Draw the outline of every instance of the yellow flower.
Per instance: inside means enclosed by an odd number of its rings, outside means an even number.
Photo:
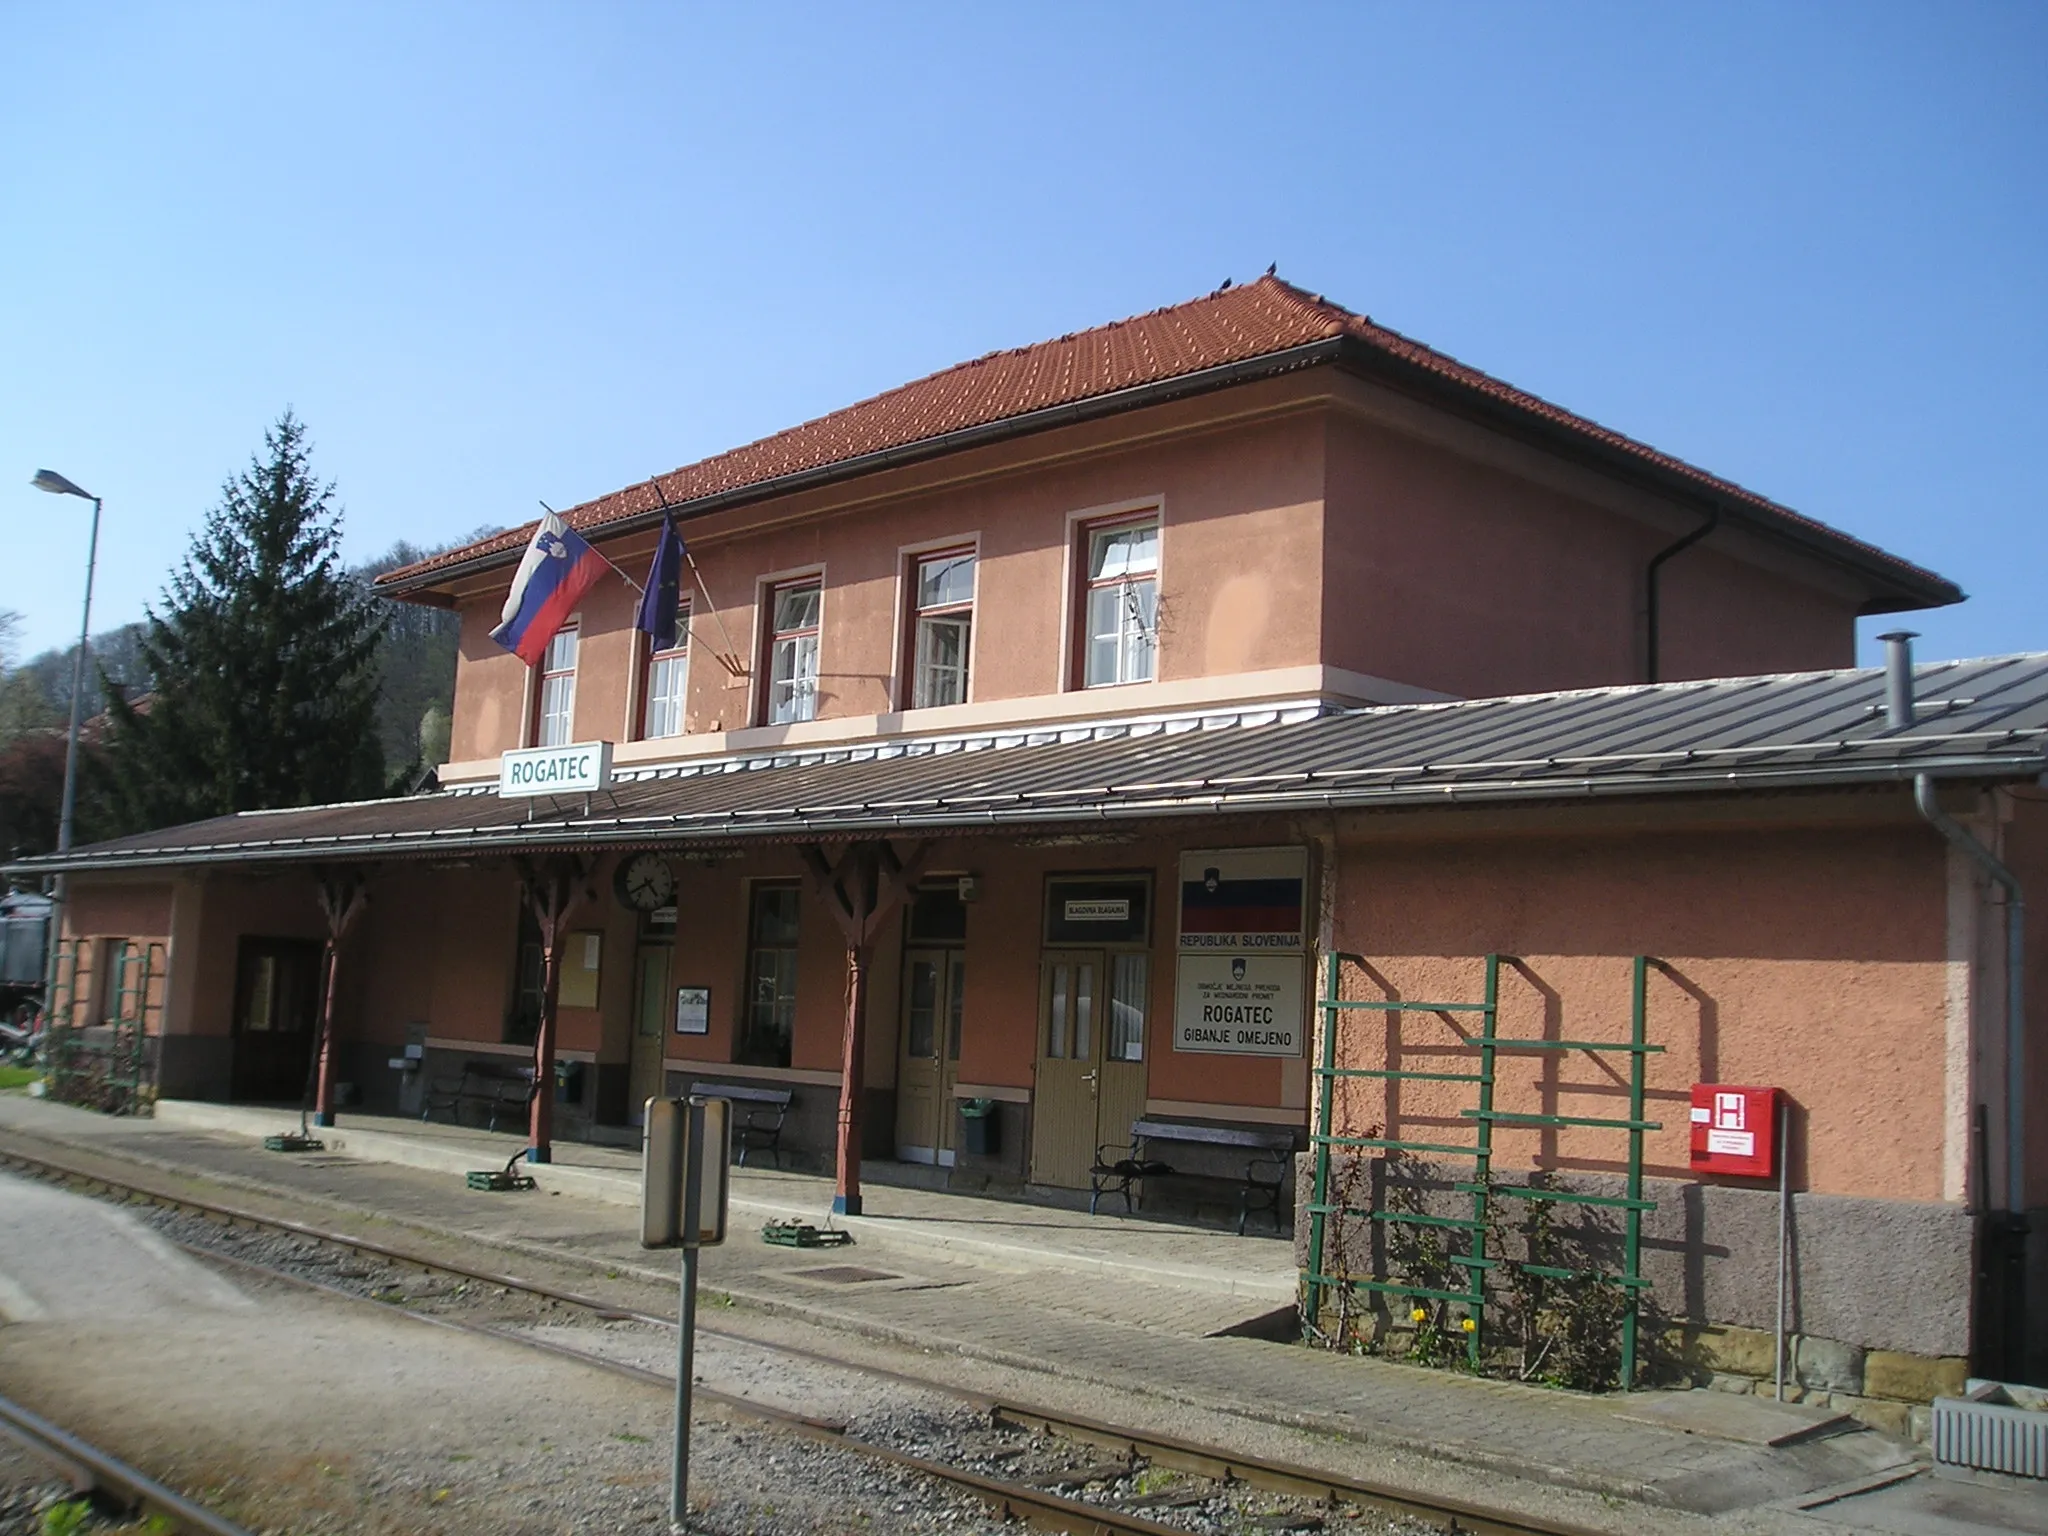
[[[1411,1313],[1411,1320],[1416,1323],[1423,1323],[1426,1319],[1426,1310],[1420,1307],[1415,1307]]]
[[[1461,1320],[1460,1326],[1462,1331],[1469,1334],[1475,1332],[1477,1325],[1474,1319],[1468,1317]]]

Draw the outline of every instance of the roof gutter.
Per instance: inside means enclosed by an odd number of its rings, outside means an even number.
[[[606,539],[654,529],[666,518],[685,522],[725,510],[1044,431],[1181,399],[1336,361],[1344,353],[1346,337],[1334,337],[1212,368],[943,433],[936,436],[615,519],[590,532],[592,537]],[[375,592],[388,598],[407,597],[469,576],[516,564],[524,550],[514,546],[373,586]]]
[[[640,815],[624,822],[524,822],[410,835],[371,834],[355,839],[333,836],[220,846],[153,849],[88,857],[44,855],[5,866],[5,874],[40,875],[60,868],[73,873],[232,864],[261,865],[327,860],[502,855],[553,848],[670,846],[695,842],[757,844],[794,838],[829,839],[899,832],[966,836],[1088,823],[1121,823],[1329,811],[1411,810],[1445,806],[1534,804],[1636,797],[1855,788],[1935,777],[1977,780],[2032,779],[2042,771],[2042,760],[1974,757],[1923,765],[1879,763],[1857,771],[1806,766],[1766,773],[1708,769],[1681,777],[1656,773],[1581,776],[1536,782],[1480,781],[1383,790],[1332,787],[1311,781],[1282,789],[1201,783],[1116,804],[1022,805],[1009,796],[1001,806],[950,807],[839,818],[803,815],[685,824]]]

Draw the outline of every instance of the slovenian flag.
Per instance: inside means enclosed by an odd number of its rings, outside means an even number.
[[[549,643],[609,564],[557,515],[549,511],[540,522],[514,576],[502,613],[500,625],[492,631],[492,638],[531,665],[539,665]]]

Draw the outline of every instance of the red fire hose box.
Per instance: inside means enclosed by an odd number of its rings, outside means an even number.
[[[1771,1178],[1777,1171],[1780,1088],[1714,1084],[1694,1084],[1691,1091],[1691,1167],[1697,1171],[1761,1178]]]

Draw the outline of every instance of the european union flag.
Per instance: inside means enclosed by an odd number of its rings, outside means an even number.
[[[680,590],[685,551],[683,541],[670,520],[664,519],[635,623],[637,628],[650,636],[653,649],[657,651],[673,648],[677,641]]]

